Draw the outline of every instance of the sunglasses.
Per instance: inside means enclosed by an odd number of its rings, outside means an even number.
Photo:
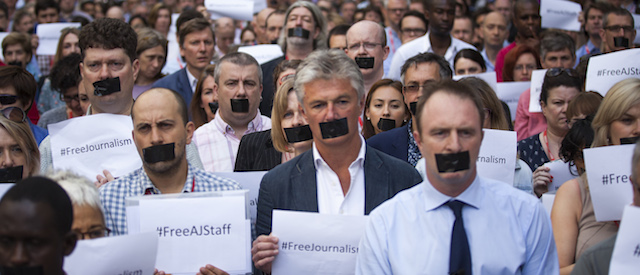
[[[8,105],[16,103],[18,99],[18,96],[14,95],[11,95],[4,94],[0,95],[0,104],[4,105]]]
[[[0,111],[2,114],[4,118],[11,120],[11,121],[20,123],[22,122],[26,122],[27,116],[25,112],[21,108],[17,107],[8,107],[1,110]]]

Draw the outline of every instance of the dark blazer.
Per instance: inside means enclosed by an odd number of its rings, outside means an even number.
[[[255,132],[243,136],[240,142],[234,170],[235,172],[254,171],[267,171],[282,163],[282,153],[275,149],[271,137],[271,130],[267,130],[265,131]]]
[[[262,101],[260,102],[259,109],[262,115],[269,117],[271,117],[271,112],[273,105],[273,101],[274,95],[276,91],[274,85],[274,80],[273,75],[275,68],[286,58],[283,56],[278,58],[277,58],[270,61],[261,65],[261,67],[263,74],[263,80]]]
[[[408,162],[408,147],[409,140],[408,127],[409,123],[407,125],[377,134],[373,136],[366,140],[367,144],[368,145],[385,153],[392,156],[402,160]]]
[[[318,212],[316,172],[311,149],[295,158],[274,168],[263,177],[260,188],[258,201],[256,230],[258,235],[268,235],[271,231],[272,210],[276,209],[312,212]],[[365,198],[364,213],[368,215],[377,206],[401,191],[422,182],[422,178],[414,168],[407,163],[391,157],[367,145],[365,156],[364,166],[365,182]]]
[[[185,66],[184,68],[175,72],[156,81],[152,86],[152,88],[166,88],[174,91],[178,93],[182,96],[186,103],[188,108],[190,104],[193,94],[193,92],[190,86]]]

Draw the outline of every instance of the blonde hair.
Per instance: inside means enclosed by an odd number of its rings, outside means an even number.
[[[274,148],[278,151],[283,153],[288,151],[288,142],[283,132],[281,123],[288,106],[288,97],[289,93],[294,92],[293,89],[294,79],[290,78],[284,82],[276,92],[274,96],[272,113],[271,117],[272,127],[271,133],[272,141]]]
[[[612,122],[621,118],[629,109],[638,104],[640,104],[640,79],[634,78],[629,78],[616,83],[607,93],[602,102],[595,116],[592,124],[595,134],[594,140],[592,144],[592,148],[610,145],[610,127]]]
[[[0,118],[0,126],[4,128],[15,141],[17,142],[19,146],[26,155],[26,163],[29,168],[29,171],[22,171],[28,173],[28,176],[34,176],[39,172],[40,168],[40,153],[35,139],[29,127],[26,122],[15,122],[10,120],[3,117],[4,118]]]

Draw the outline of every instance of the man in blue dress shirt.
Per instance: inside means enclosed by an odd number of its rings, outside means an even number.
[[[371,212],[365,234],[360,244],[356,267],[357,274],[559,274],[559,265],[550,220],[542,206],[534,197],[513,188],[508,184],[477,176],[476,163],[483,136],[482,123],[485,114],[481,99],[471,88],[456,82],[447,80],[427,87],[417,106],[415,139],[426,161],[427,178],[422,183],[400,193]]]

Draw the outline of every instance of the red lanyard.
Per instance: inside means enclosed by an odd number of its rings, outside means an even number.
[[[395,53],[396,49],[395,50],[394,40],[394,36],[392,34],[392,29],[389,29],[389,36],[387,37],[390,37],[389,42],[390,40],[391,52],[394,53]]]
[[[587,54],[590,54],[590,49],[589,51],[588,45],[585,45],[585,49]]]
[[[547,129],[544,130],[543,136],[545,140],[548,153],[548,158],[549,156],[550,161],[554,161],[555,159],[551,153],[551,151],[549,145],[547,134]]]

